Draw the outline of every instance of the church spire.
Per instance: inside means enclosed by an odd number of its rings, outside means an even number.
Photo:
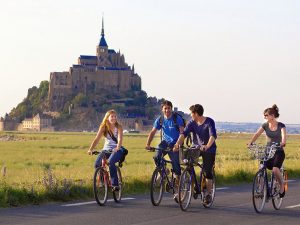
[[[102,15],[102,23],[101,36],[104,37],[104,17]]]
[[[102,23],[101,36],[100,43],[99,41],[99,46],[105,47],[109,47],[108,46],[104,37],[104,18],[102,15]]]

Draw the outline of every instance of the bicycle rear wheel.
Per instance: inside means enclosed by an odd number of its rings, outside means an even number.
[[[192,182],[192,178],[190,173],[188,169],[186,168],[182,173],[180,177],[178,194],[179,204],[182,211],[186,211],[188,208],[191,201],[193,187]]]
[[[93,189],[96,202],[101,206],[102,206],[106,203],[108,196],[108,191],[107,178],[105,174],[105,172],[101,167],[97,167],[94,174],[93,185]]]
[[[152,175],[151,182],[151,186],[150,191],[151,201],[154,206],[158,206],[160,203],[162,199],[163,193],[164,180],[163,175],[161,169],[162,168],[156,168],[153,173]]]
[[[264,170],[259,170],[256,174],[253,181],[252,197],[254,209],[258,213],[262,212],[263,209],[266,201],[267,193],[267,188],[265,179],[265,175],[266,171]]]
[[[211,195],[210,193],[211,197],[211,201],[208,203],[207,203],[203,201],[203,203],[202,203],[205,208],[210,208],[213,204],[215,197],[216,186],[216,182],[215,173],[213,169],[212,174],[213,172],[212,184]],[[204,201],[204,197],[208,194],[207,190],[202,190],[202,193],[203,199]]]
[[[121,200],[122,194],[122,190],[123,186],[122,179],[121,171],[119,167],[117,167],[117,173],[119,186],[119,190],[114,190],[113,193],[113,197],[115,202],[119,203]]]
[[[280,185],[276,178],[274,174],[272,173],[273,180],[272,191],[271,191],[273,198],[272,196],[272,201],[273,207],[277,210],[279,210],[282,204],[283,199],[282,198],[281,199],[279,195],[280,189]],[[283,178],[283,171],[281,173]],[[284,183],[284,180],[283,181]]]

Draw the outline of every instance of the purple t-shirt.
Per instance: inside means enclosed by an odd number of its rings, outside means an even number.
[[[189,121],[183,132],[183,133],[186,138],[188,134],[191,133],[193,134],[193,144],[197,146],[200,145],[206,145],[208,142],[210,137],[213,136],[216,140],[217,136],[214,120],[208,117],[206,117],[206,119],[202,125],[198,125],[194,120]],[[216,149],[217,147],[215,141],[209,149],[207,149],[207,152],[214,153],[216,153]]]

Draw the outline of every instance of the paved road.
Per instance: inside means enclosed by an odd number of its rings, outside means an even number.
[[[163,201],[159,207],[152,206],[148,195],[138,196],[128,196],[119,204],[109,201],[105,207],[98,206],[94,201],[59,204],[48,204],[40,206],[29,206],[16,208],[0,209],[0,225],[5,224],[40,225],[57,224],[61,225],[70,224],[103,224],[107,225],[111,224],[118,225],[134,224],[145,225],[156,224],[160,225],[167,224],[181,224],[203,224],[207,225],[212,224],[222,224],[226,225],[233,224],[249,225],[256,224],[281,225],[300,224],[300,180],[289,181],[289,189],[284,200],[281,210],[274,210],[271,201],[267,203],[265,208],[262,214],[255,213],[251,201],[251,185],[244,185],[236,187],[221,188],[217,190],[214,207],[210,209],[206,209],[200,204],[200,200],[196,200],[192,199],[191,205],[188,212],[182,212],[179,207],[173,200],[170,195],[165,195]]]

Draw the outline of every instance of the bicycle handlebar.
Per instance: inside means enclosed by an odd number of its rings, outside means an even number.
[[[167,153],[168,152],[172,152],[172,149],[168,147],[167,149],[157,148],[153,147],[149,147],[151,148],[149,149],[146,148],[146,150],[150,151],[148,152],[160,151],[161,150]]]
[[[92,150],[92,155],[97,155],[101,153],[102,152],[107,153],[111,153],[111,151],[105,150],[100,151],[94,150],[93,152]]]
[[[192,150],[198,150],[202,152],[204,150],[200,148],[202,147],[200,146],[199,146],[195,147],[197,146],[189,147],[182,146],[179,148],[185,151]]]

